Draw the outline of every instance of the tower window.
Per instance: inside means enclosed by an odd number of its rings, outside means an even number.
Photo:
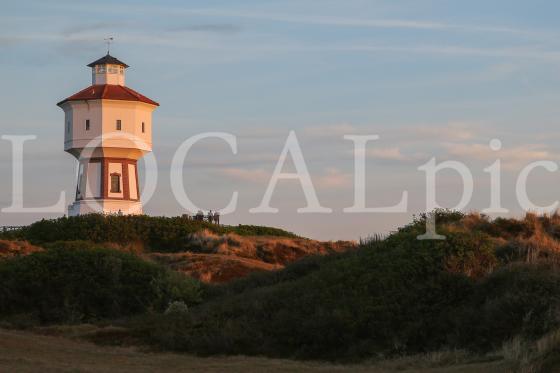
[[[142,133],[145,133],[145,124],[146,123],[142,122],[141,129],[142,129]]]
[[[122,129],[122,125],[121,120],[116,120],[116,130],[121,131]]]
[[[85,130],[88,131],[90,130],[90,121],[88,118],[85,122]]]
[[[120,174],[116,173],[114,173],[110,175],[111,186],[110,191],[112,193],[119,193],[121,192],[120,183],[120,178],[121,178]]]

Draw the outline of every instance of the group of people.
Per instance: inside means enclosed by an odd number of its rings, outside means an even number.
[[[199,210],[193,217],[194,220],[199,221],[207,221],[211,223],[220,224],[220,213],[217,211],[213,212],[212,210],[209,211],[207,215],[205,215],[203,211]]]

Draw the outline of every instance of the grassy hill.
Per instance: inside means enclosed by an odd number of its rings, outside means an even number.
[[[98,335],[96,341],[148,344],[161,349],[206,355],[241,354],[273,357],[341,361],[354,361],[432,353],[439,351],[465,351],[469,354],[511,360],[524,369],[550,371],[560,360],[560,217],[527,215],[524,219],[490,219],[480,215],[437,211],[438,233],[446,235],[446,240],[417,240],[426,228],[424,215],[384,239],[374,239],[362,243],[358,249],[304,258],[280,270],[257,273],[239,280],[219,285],[199,284],[199,300],[184,298],[185,306],[171,295],[163,299],[173,304],[164,313],[160,298],[155,298],[157,306],[122,313],[125,318],[100,317],[104,322],[120,327],[118,334]],[[34,253],[26,257],[6,260],[0,269],[0,305],[9,300],[6,294],[17,298],[26,293],[18,287],[16,279],[24,272],[34,272],[33,267],[24,267],[21,262],[46,254]],[[57,267],[57,261],[50,260],[40,265],[66,273],[90,284],[92,280],[75,275],[73,266]],[[79,249],[59,242],[46,250],[61,250],[69,257],[62,262],[72,262],[73,253],[90,248]],[[146,235],[151,248],[173,236]],[[49,281],[36,281],[36,291],[46,291]],[[120,230],[134,237],[140,232],[125,225]],[[40,243],[28,230],[23,237],[34,243]],[[30,304],[17,312],[31,312],[37,304]],[[107,274],[102,276],[96,286],[105,287]],[[61,235],[52,235],[50,240],[59,240]],[[64,288],[55,297],[67,294]],[[11,267],[24,268],[15,273]]]
[[[177,252],[187,250],[192,247],[190,238],[192,234],[203,231],[207,231],[217,234],[225,234],[232,233],[242,236],[269,236],[293,238],[298,238],[295,234],[276,228],[259,226],[245,225],[232,226],[212,224],[204,221],[195,221],[185,217],[152,217],[144,215],[136,216],[123,216],[91,214],[75,217],[66,217],[48,220],[42,220],[15,231],[0,234],[0,238],[25,240],[37,245],[61,241],[90,241],[96,243],[115,243],[125,245],[140,244],[144,250],[158,252]]]
[[[425,230],[424,216],[384,239],[365,243],[357,251],[304,259],[279,272],[261,273],[229,284],[207,288],[204,302],[181,317],[165,316],[142,321],[131,326],[152,343],[168,349],[206,354],[242,354],[350,361],[368,359],[377,356],[398,356],[442,350],[464,350],[480,354],[496,353],[506,355],[517,349],[525,352],[515,355],[531,362],[531,354],[553,356],[559,347],[560,275],[558,268],[558,239],[560,235],[560,217],[527,215],[524,220],[504,219],[490,220],[482,216],[438,211],[438,232],[448,238],[441,241],[420,241],[415,238]]]
[[[0,234],[0,257],[11,257],[47,248],[64,246],[70,242],[77,246],[80,242],[87,246],[93,244],[128,252],[132,252],[146,259],[160,263],[167,267],[206,282],[225,282],[242,277],[257,271],[268,271],[282,268],[287,264],[306,256],[332,253],[354,249],[356,245],[352,242],[322,242],[299,237],[292,233],[277,228],[249,225],[228,226],[212,224],[180,217],[118,216],[92,215],[41,221],[15,231]]]

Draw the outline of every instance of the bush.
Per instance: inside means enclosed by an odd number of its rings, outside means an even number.
[[[518,336],[528,340],[533,340],[560,326],[560,272],[553,266],[546,264],[531,265],[527,264],[513,264],[497,271],[479,283],[472,296],[460,311],[457,320],[458,335],[462,338],[457,342],[473,350],[486,351],[498,348],[503,342]]]
[[[283,282],[294,281],[311,273],[319,270],[330,262],[338,260],[344,257],[347,258],[353,255],[357,255],[357,253],[350,251],[351,252],[333,253],[326,255],[317,255],[305,257],[290,264],[282,270],[272,271],[260,271],[249,274],[247,277],[241,278],[229,283],[221,284],[204,285],[205,287],[204,294],[207,299],[242,293],[254,289],[272,286]]]
[[[188,306],[182,301],[172,301],[167,308],[164,313],[166,315],[184,315],[188,314]]]
[[[206,222],[196,221],[183,217],[116,216],[112,215],[89,214],[75,217],[67,217],[51,220],[42,220],[22,229],[18,234],[21,239],[25,239],[37,244],[49,243],[59,241],[70,241],[83,240],[98,243],[104,243],[108,242],[129,245],[140,242],[147,250],[162,252],[175,252],[189,249],[191,245],[191,235],[205,229],[218,234],[233,233],[244,235],[269,235],[289,237],[297,237],[291,233],[275,228],[241,225],[236,227],[230,226],[220,226]]]
[[[217,295],[207,302],[191,309],[190,317],[182,320],[182,328],[165,327],[165,333],[152,332],[155,342],[165,347],[200,353],[261,354],[277,357],[293,357],[335,360],[365,358],[375,354],[420,352],[438,348],[447,343],[454,321],[448,316],[473,292],[474,281],[460,270],[466,269],[471,274],[478,265],[485,268],[490,259],[484,237],[472,237],[465,233],[445,232],[450,239],[443,241],[418,241],[415,232],[407,231],[392,236],[383,241],[373,242],[354,252],[296,263],[279,272],[259,275],[221,287]],[[447,263],[454,257],[457,270],[454,274],[448,271]]]
[[[167,312],[151,312],[123,321],[132,336],[163,348],[205,354],[237,354],[331,360],[356,360],[395,354],[420,353],[446,349],[465,349],[488,352],[515,338],[533,340],[560,327],[560,245],[555,238],[560,230],[560,217],[528,217],[521,221],[503,219],[494,221],[477,214],[468,215],[437,210],[438,233],[446,236],[446,240],[417,240],[425,231],[426,214],[384,239],[364,240],[358,250],[325,256],[309,257],[274,272],[256,274],[225,285],[204,285],[204,302],[197,304],[202,291],[197,283],[129,255],[101,249],[97,244],[77,242],[47,244],[49,251],[0,263],[0,315],[23,314],[18,323],[27,324],[32,311],[45,320],[78,320],[136,314],[151,310]],[[158,223],[137,219],[118,221],[114,231],[102,232],[103,221],[94,230],[104,239],[119,232],[125,237],[143,237],[152,245],[181,241],[180,237],[196,226],[176,224],[165,219]],[[244,232],[270,233],[266,228],[239,228]],[[82,220],[78,219],[67,227],[81,231]],[[66,223],[60,221],[53,224],[53,231]],[[60,232],[48,237],[52,239],[68,233]],[[84,217],[84,221],[94,220],[100,217]]]
[[[33,313],[42,323],[55,322],[79,322],[107,318],[113,318],[145,312],[151,310],[163,310],[170,301],[176,300],[192,304],[200,300],[200,288],[198,282],[177,273],[173,273],[158,265],[143,260],[133,255],[111,250],[98,248],[82,248],[77,244],[72,248],[51,248],[50,250],[0,262],[0,316],[6,316],[24,313]]]
[[[189,310],[189,314],[179,318],[171,315],[158,317],[144,330],[153,343],[165,348],[202,354],[244,354],[334,360],[357,360],[379,355],[419,353],[452,348],[487,352],[499,347],[506,341],[517,335],[532,340],[558,327],[560,306],[560,273],[555,265],[522,264],[506,265],[499,269],[500,262],[496,256],[496,240],[482,229],[464,229],[462,215],[440,213],[438,232],[446,236],[447,240],[416,240],[418,235],[424,233],[425,221],[420,218],[383,240],[367,240],[356,251],[322,257],[304,259],[276,272],[257,274],[229,284],[209,287],[207,301]],[[486,219],[470,217],[470,227],[486,227]]]
[[[298,236],[290,232],[277,228],[263,226],[247,225],[239,225],[237,226],[222,226],[218,233],[234,233],[243,236],[272,236],[279,237],[298,238]]]

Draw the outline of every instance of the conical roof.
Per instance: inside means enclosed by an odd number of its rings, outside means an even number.
[[[126,68],[129,67],[128,65],[107,53],[108,54],[91,63],[86,66],[91,67],[93,67],[97,65],[112,64],[116,65],[120,65]]]

